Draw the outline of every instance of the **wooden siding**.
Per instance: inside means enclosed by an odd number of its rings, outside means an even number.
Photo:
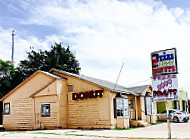
[[[35,100],[35,115],[36,121],[35,119],[36,124],[35,122],[36,127],[34,128],[38,129],[55,128],[59,127],[58,126],[58,112],[59,108],[58,101],[58,96],[43,96],[45,97],[40,97],[34,98]],[[50,104],[50,116],[44,117],[41,116],[41,104]]]
[[[77,78],[70,76],[54,72],[54,74],[58,74],[60,76],[67,78],[67,88],[69,84],[70,85],[73,85],[73,92],[68,92],[68,128],[111,128],[110,106],[110,101],[109,97],[110,91],[94,84]],[[102,98],[89,98],[81,100],[72,100],[72,93],[78,93],[88,91],[95,90],[98,89],[104,89],[103,96]]]
[[[142,116],[143,112],[141,105],[142,107],[143,103],[141,103],[141,101],[140,97],[137,97],[137,107],[138,111],[137,109],[138,115],[138,120],[142,120]]]
[[[56,86],[56,82],[51,83],[49,86],[46,87],[38,93],[35,95],[34,96],[34,97],[45,96],[53,95],[57,95],[56,89],[57,90]]]
[[[113,99],[115,98],[116,94],[117,93],[110,93],[110,99],[109,97],[110,101],[109,100],[110,104],[110,113],[111,121],[111,125],[112,127],[110,128],[116,128],[117,124],[116,126],[116,118],[114,118],[114,104]]]
[[[53,80],[53,79],[48,76],[46,76],[42,73],[39,73],[37,74],[32,78],[28,81],[26,83],[22,84],[22,86],[18,88],[18,89],[13,92],[15,93],[13,93],[4,100],[4,102],[7,101],[16,99],[27,98],[40,89],[47,84]]]
[[[33,77],[23,83],[18,87],[11,92],[11,94],[6,97],[3,101],[3,103],[7,103],[10,102],[10,114],[8,115],[3,115],[3,125],[5,129],[10,130],[16,130],[33,129],[35,124],[34,111],[34,100],[31,98],[29,98],[33,93],[40,89],[47,84],[53,80],[51,77],[47,76],[46,75],[39,72],[37,72]]]
[[[59,107],[58,105],[59,110],[58,115],[59,113],[58,118],[59,116],[58,124],[59,128],[65,128],[69,127],[67,125],[68,119],[67,115],[68,111],[68,97],[67,84],[65,80],[61,80],[63,81],[57,81],[57,91],[59,95],[58,94],[59,100],[58,98],[59,104],[58,103]]]
[[[9,101],[10,103],[10,114],[8,115],[3,115],[3,127],[7,130],[18,130],[33,129],[34,125],[33,112],[33,102],[31,98],[24,98],[22,99],[16,99]]]
[[[68,98],[68,128],[110,128],[110,120],[109,109],[109,105],[108,92],[104,91],[103,97],[101,98],[90,98],[82,100],[72,100],[72,93],[69,93]]]
[[[147,118],[145,114],[145,98],[143,97],[141,97],[141,107],[142,111],[140,112],[142,112],[142,116],[141,119],[145,122],[147,122],[147,119],[145,118]]]

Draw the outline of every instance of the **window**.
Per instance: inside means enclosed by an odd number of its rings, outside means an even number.
[[[4,114],[10,114],[10,103],[4,103]]]
[[[73,85],[68,85],[68,92],[73,92]]]
[[[174,102],[174,109],[178,109],[179,110],[180,109],[179,102],[180,101],[176,100]]]
[[[155,114],[155,102],[153,102],[151,97],[145,97],[145,114],[147,115],[151,115]]]
[[[187,111],[187,102],[183,100],[182,101],[183,107],[183,111]]]
[[[41,116],[43,117],[50,116],[50,104],[42,104],[41,107]]]
[[[133,100],[130,100],[129,103],[130,109],[134,109],[133,102]]]
[[[115,101],[114,106],[115,104],[114,108],[115,106],[114,118],[119,117],[125,117],[129,116],[128,105],[128,99],[117,99],[119,98],[115,99]]]

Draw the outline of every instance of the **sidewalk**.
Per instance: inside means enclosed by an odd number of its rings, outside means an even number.
[[[147,127],[143,127],[135,129],[127,130],[81,130],[71,129],[51,130],[37,130],[33,131],[17,132],[0,132],[0,139],[9,139],[13,138],[15,139],[26,138],[30,139],[37,138],[48,138],[46,139],[53,138],[59,138],[70,139],[75,138],[80,139],[87,138],[94,139],[99,138],[97,139],[108,138],[126,138],[130,137],[137,138],[143,138],[141,137],[148,138],[167,138],[168,136],[167,127],[167,123],[165,123],[158,125],[154,125]],[[171,123],[172,137],[173,138],[190,138],[190,123]]]

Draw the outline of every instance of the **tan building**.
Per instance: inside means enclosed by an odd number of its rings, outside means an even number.
[[[3,127],[8,130],[23,130],[36,129],[77,128],[127,128],[131,126],[142,126],[151,120],[152,122],[156,122],[154,106],[150,98],[152,91],[150,86],[145,86],[128,88],[106,81],[93,78],[86,76],[82,76],[70,73],[55,69],[53,69],[49,72],[39,71],[36,72],[1,99],[4,105]]]

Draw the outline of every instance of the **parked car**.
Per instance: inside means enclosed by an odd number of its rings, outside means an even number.
[[[169,115],[167,116],[167,114],[166,110],[161,113],[158,113],[157,115],[158,121],[167,121],[167,117],[169,117],[170,117],[170,118],[172,121],[177,123],[178,122],[188,122],[189,118],[189,114],[187,112],[175,109],[170,109],[169,111]]]

